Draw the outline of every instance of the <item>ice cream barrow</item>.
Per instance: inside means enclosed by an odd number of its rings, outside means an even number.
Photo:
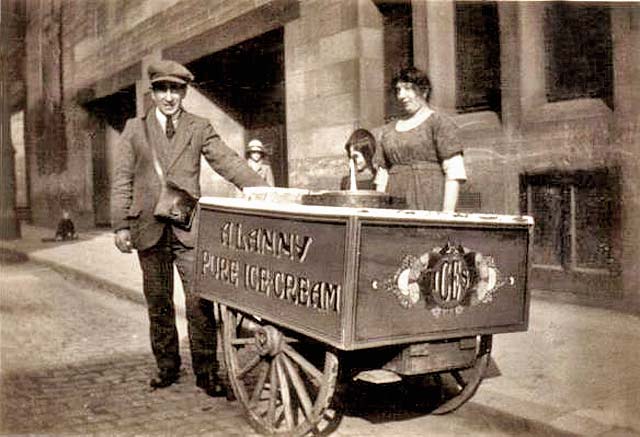
[[[200,295],[219,304],[222,345],[229,382],[251,425],[260,433],[275,435],[301,435],[326,432],[339,421],[336,386],[353,381],[387,382],[428,374],[441,388],[431,412],[436,415],[453,411],[473,396],[488,366],[493,334],[527,330],[529,309],[528,260],[533,218],[525,216],[445,213],[389,209],[321,206],[211,197],[200,199],[195,288]]]

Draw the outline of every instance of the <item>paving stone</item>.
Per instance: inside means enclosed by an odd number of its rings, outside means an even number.
[[[244,417],[239,403],[209,397],[195,386],[185,337],[181,343],[184,373],[179,384],[166,389],[153,391],[148,386],[148,380],[156,371],[148,340],[148,328],[144,306],[74,282],[50,270],[28,264],[23,266],[2,267],[0,278],[2,332],[12,332],[11,336],[3,335],[1,346],[0,434],[93,434],[109,436],[202,435],[257,436]],[[578,432],[609,437],[633,435],[634,429],[615,425],[631,418],[612,413],[606,402],[612,396],[622,401],[632,395],[616,390],[606,391],[589,410],[582,406],[582,412],[590,421],[572,415],[582,398],[566,394],[585,393],[576,381],[572,387],[552,370],[543,352],[532,355],[532,351],[556,350],[546,343],[562,338],[562,334],[577,335],[566,328],[554,307],[542,305],[533,313],[531,333],[513,336],[513,340],[495,342],[496,360],[501,365],[502,377],[488,380],[485,392],[482,385],[473,401],[447,417],[435,417],[419,410],[382,415],[370,408],[353,408],[335,432],[335,436],[403,436],[422,435],[563,436]],[[607,323],[607,338],[616,338],[617,330],[637,326],[637,320],[628,318],[617,323]],[[582,369],[588,377],[615,355],[591,351],[593,369]],[[597,326],[600,322],[595,316],[573,310],[585,326]],[[550,357],[557,363],[567,363],[566,357],[557,352]],[[583,338],[595,338],[585,330]],[[579,427],[582,422],[587,423],[586,429]],[[630,344],[637,336],[625,340]],[[593,385],[598,380],[586,379]],[[396,393],[387,402],[400,396]]]

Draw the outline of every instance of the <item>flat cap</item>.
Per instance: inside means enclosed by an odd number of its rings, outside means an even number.
[[[192,73],[184,66],[174,61],[168,60],[160,60],[149,65],[147,71],[151,83],[162,82],[171,82],[185,85],[193,81],[194,77]]]

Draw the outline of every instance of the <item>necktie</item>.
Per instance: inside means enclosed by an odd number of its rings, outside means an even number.
[[[169,114],[167,117],[166,124],[166,135],[168,139],[172,139],[175,133],[175,130],[172,118]]]

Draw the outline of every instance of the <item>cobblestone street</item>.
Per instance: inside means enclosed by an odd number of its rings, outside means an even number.
[[[630,437],[640,436],[640,139],[640,0],[0,0],[0,437]]]
[[[180,317],[178,327],[182,340],[183,373],[179,384],[166,389],[151,391],[147,382],[156,369],[149,345],[146,309],[140,303],[118,297],[87,282],[32,262],[17,262],[5,258],[0,261],[0,435],[23,435],[27,434],[252,436],[257,435],[244,418],[240,404],[221,398],[211,398],[195,387],[190,365],[184,320]],[[629,414],[639,381],[631,369],[637,366],[620,355],[613,356],[605,350],[592,356],[592,364],[579,360],[580,350],[551,352],[550,346],[588,336],[597,331],[614,340],[608,345],[617,351],[617,344],[637,344],[636,336],[621,334],[638,323],[635,317],[619,315],[609,320],[611,312],[560,305],[553,306],[542,302],[533,306],[533,320],[537,321],[528,333],[499,336],[495,345],[495,358],[500,376],[486,379],[473,399],[454,413],[442,416],[429,415],[424,392],[397,384],[369,386],[352,383],[347,391],[345,416],[334,433],[335,437],[376,436],[448,436],[471,435],[496,436],[568,436],[572,435],[627,436],[638,435],[633,428],[615,425],[634,422]],[[606,373],[609,380],[616,374],[614,385],[591,378],[607,365],[619,371]],[[579,384],[570,376],[568,362],[573,362],[590,385]],[[580,327],[574,332],[559,321],[571,319]]]
[[[252,430],[246,423],[237,404],[209,397],[195,387],[190,367],[187,344],[182,345],[184,369],[180,384],[164,390],[152,391],[148,386],[148,380],[155,368],[149,345],[146,315],[143,306],[99,292],[72,281],[67,282],[63,276],[46,268],[31,264],[2,265],[1,288],[1,306],[2,374],[0,432],[14,434],[103,433],[243,436],[252,434]]]

